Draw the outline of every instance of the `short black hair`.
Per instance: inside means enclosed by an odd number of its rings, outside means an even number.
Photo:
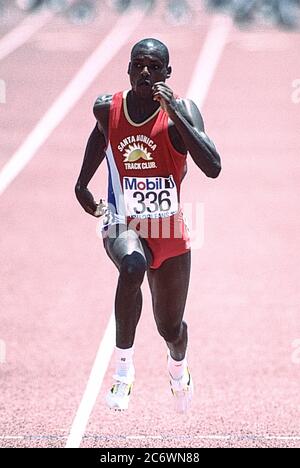
[[[140,41],[134,45],[131,51],[131,59],[135,53],[137,53],[139,49],[146,49],[153,48],[157,50],[163,59],[167,67],[169,64],[169,53],[168,49],[165,44],[158,40],[153,38],[145,38]]]

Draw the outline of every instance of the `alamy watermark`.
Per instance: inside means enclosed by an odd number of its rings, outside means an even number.
[[[291,98],[291,99],[294,104],[300,104],[300,78],[297,78],[299,79],[295,79],[292,83],[292,86],[294,90],[292,93]]]
[[[6,84],[4,80],[2,79],[0,79],[0,104],[6,104]]]
[[[117,238],[120,234],[120,226],[126,225],[128,230],[135,230],[141,238],[162,239],[186,239],[189,246],[194,250],[201,249],[204,243],[204,204],[200,202],[194,203],[183,203],[179,209],[173,213],[170,209],[170,202],[165,198],[162,204],[158,203],[153,204],[139,203],[136,209],[136,215],[127,217],[121,215],[116,212],[115,206],[108,204],[107,210],[105,215],[97,225],[97,236],[102,237],[109,230],[109,238]],[[122,213],[127,212],[124,208],[124,199],[120,196],[119,206],[123,205]],[[123,235],[126,235],[124,231]]]
[[[0,365],[6,363],[6,342],[4,340],[0,339]]]
[[[293,364],[300,365],[300,339],[296,339],[292,342],[292,346],[294,349],[293,353],[292,351],[291,359]]]

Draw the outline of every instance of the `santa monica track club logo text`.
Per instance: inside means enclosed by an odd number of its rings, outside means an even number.
[[[158,146],[148,137],[144,135],[137,135],[135,136],[130,136],[123,139],[118,146],[119,151],[121,152],[124,158],[124,165],[127,170],[138,170],[153,169],[157,168],[155,161],[153,160],[152,153]]]

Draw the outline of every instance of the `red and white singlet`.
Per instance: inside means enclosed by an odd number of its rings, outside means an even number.
[[[108,196],[109,210],[109,215],[103,228],[103,234],[106,235],[108,227],[115,224],[126,224],[145,239],[153,255],[153,262],[150,268],[158,268],[166,259],[183,254],[190,250],[190,242],[188,232],[180,206],[180,186],[186,172],[186,155],[180,153],[175,150],[170,140],[168,130],[168,114],[160,108],[150,117],[139,125],[131,120],[127,109],[126,98],[128,91],[116,93],[112,99],[109,118],[109,139],[106,154],[109,176]]]

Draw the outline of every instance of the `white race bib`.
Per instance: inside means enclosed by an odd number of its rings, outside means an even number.
[[[149,177],[145,178],[135,177],[124,177],[123,182],[124,199],[126,210],[126,215],[135,218],[160,218],[172,216],[177,213],[179,208],[178,201],[177,188],[172,175],[166,178],[162,177]]]

